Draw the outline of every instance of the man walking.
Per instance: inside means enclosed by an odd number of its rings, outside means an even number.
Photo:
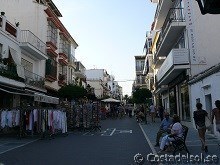
[[[220,134],[220,100],[216,100],[215,102],[216,108],[215,107],[212,111],[212,115],[211,122],[213,125],[213,121],[215,117],[216,128],[216,132],[217,130]]]

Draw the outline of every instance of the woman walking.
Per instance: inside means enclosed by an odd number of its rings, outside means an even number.
[[[202,150],[205,150],[203,151],[208,152],[208,150],[205,139],[206,128],[205,121],[206,116],[208,116],[208,113],[204,110],[202,109],[202,105],[201,103],[197,103],[196,106],[197,110],[195,112],[194,110],[193,116],[196,127],[198,131],[198,134],[202,144]]]

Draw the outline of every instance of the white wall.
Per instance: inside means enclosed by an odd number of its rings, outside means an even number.
[[[104,70],[102,69],[88,69],[90,70],[86,70],[85,73],[87,78],[90,79],[99,79],[103,80],[104,79],[104,75],[103,74]]]
[[[191,66],[192,70],[192,76],[199,73],[216,64],[219,63],[220,59],[220,45],[219,47],[220,40],[219,33],[220,19],[220,15],[216,15],[210,14],[202,15],[198,6],[198,3],[195,1],[193,1],[194,16],[194,20],[193,23],[195,27],[196,44],[197,48],[198,49],[196,49],[199,60],[203,60],[207,63],[204,65],[193,65]]]
[[[96,97],[101,98],[103,95],[103,88],[100,83],[100,81],[91,81],[87,80],[87,84],[89,84],[93,89],[94,87],[94,92],[96,96]]]
[[[20,25],[19,26],[21,30],[30,30],[44,42],[46,43],[47,39],[47,19],[45,11],[44,11],[47,7],[43,5],[36,3],[31,0],[11,0],[9,1],[5,0],[1,0],[0,11],[4,11],[7,18],[11,23],[19,22]]]
[[[9,52],[9,47],[13,48],[18,54],[20,60],[21,62],[21,51],[19,46],[19,42],[15,39],[13,39],[15,38],[8,35],[2,31],[0,29],[0,43],[3,44],[2,50],[2,54],[3,58],[8,58]]]
[[[216,101],[214,100],[220,100],[220,80],[220,72],[216,73],[190,86],[191,101],[190,106],[191,104],[191,116],[193,117],[193,111],[197,110],[196,109],[196,99],[200,98],[200,101],[203,105],[204,110],[206,108],[205,95],[211,94],[212,101],[212,105],[213,109],[215,106],[214,102]],[[209,109],[208,111],[208,109],[205,111],[210,112],[211,110]],[[216,130],[214,133],[217,135],[217,134]],[[193,122],[193,118],[192,119]]]

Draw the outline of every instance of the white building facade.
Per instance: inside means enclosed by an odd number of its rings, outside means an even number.
[[[213,37],[219,32],[218,27],[220,19],[220,15],[202,15],[196,1],[186,0],[167,1],[163,0],[161,1],[157,1],[157,7],[155,15],[153,29],[158,31],[154,39],[152,48],[154,47],[153,55],[155,72],[155,85],[154,95],[162,100],[164,107],[172,114],[179,114],[182,120],[193,121],[193,117],[192,115],[197,102],[201,102],[209,114],[210,116],[211,109],[214,108],[214,104],[215,100],[220,99],[220,93],[218,92],[220,81],[219,76],[219,61],[220,57],[218,44],[220,40],[219,37]]]
[[[102,98],[108,96],[110,96],[110,90],[108,84],[109,79],[109,75],[105,69],[89,69],[85,71],[87,84],[91,85],[90,86],[94,88],[94,92],[97,98]]]
[[[32,92],[42,96],[47,95],[56,96],[59,89],[63,86],[69,83],[73,83],[75,81],[74,77],[75,65],[75,50],[78,45],[69,33],[65,27],[59,19],[62,15],[55,5],[52,0],[40,1],[12,0],[14,1],[5,1],[1,2],[0,11],[4,11],[8,18],[10,22],[15,22],[20,29],[19,44],[21,51],[21,65],[24,67],[26,83],[26,88]],[[24,11],[24,3],[26,7]]]

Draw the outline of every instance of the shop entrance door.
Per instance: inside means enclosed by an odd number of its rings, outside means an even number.
[[[212,106],[212,99],[211,94],[207,94],[209,95],[205,95],[205,106],[206,110],[208,113],[209,118],[211,118]],[[214,129],[211,129],[211,133],[214,133],[213,130]]]

